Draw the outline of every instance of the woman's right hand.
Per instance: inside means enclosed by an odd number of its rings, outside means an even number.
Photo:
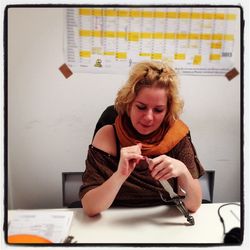
[[[128,178],[135,168],[139,161],[144,159],[144,156],[141,155],[141,149],[142,145],[140,142],[139,144],[127,147],[125,147],[121,148],[120,156],[120,160],[118,166],[117,173],[119,173],[122,177],[127,178]]]

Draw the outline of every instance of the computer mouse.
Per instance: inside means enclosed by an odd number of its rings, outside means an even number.
[[[225,234],[224,241],[224,243],[229,244],[238,244],[242,243],[242,238],[241,229],[238,227],[234,227],[236,228],[232,228],[229,232]]]

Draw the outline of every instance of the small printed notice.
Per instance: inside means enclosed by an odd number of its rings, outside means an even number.
[[[11,217],[8,227],[8,236],[19,235],[30,235],[42,237],[48,240],[53,243],[63,243],[68,236],[73,216],[73,211],[52,211],[54,212],[43,210],[34,210],[36,211],[28,210],[15,211],[12,219]]]

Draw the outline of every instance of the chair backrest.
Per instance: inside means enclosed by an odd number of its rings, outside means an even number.
[[[214,170],[207,170],[203,176],[199,178],[201,186],[202,192],[202,203],[212,203],[213,201],[214,186],[215,172]]]
[[[62,175],[62,186],[63,202],[63,207],[70,207],[68,208],[77,207],[81,207],[81,203],[78,196],[80,187],[82,184],[82,172],[63,172]]]
[[[98,130],[105,125],[112,124],[114,123],[115,119],[118,114],[114,107],[114,105],[111,105],[109,106],[104,110],[99,119],[97,122],[94,132],[94,136]]]

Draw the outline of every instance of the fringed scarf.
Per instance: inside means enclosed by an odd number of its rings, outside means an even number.
[[[176,120],[171,127],[167,127],[163,124],[160,128],[148,135],[141,135],[134,129],[129,117],[126,115],[122,116],[117,116],[115,123],[116,132],[120,142],[121,147],[125,147],[135,145],[142,142],[142,155],[147,156],[154,156],[164,154],[168,152],[173,148],[186,136],[189,131],[188,126],[180,120]]]

